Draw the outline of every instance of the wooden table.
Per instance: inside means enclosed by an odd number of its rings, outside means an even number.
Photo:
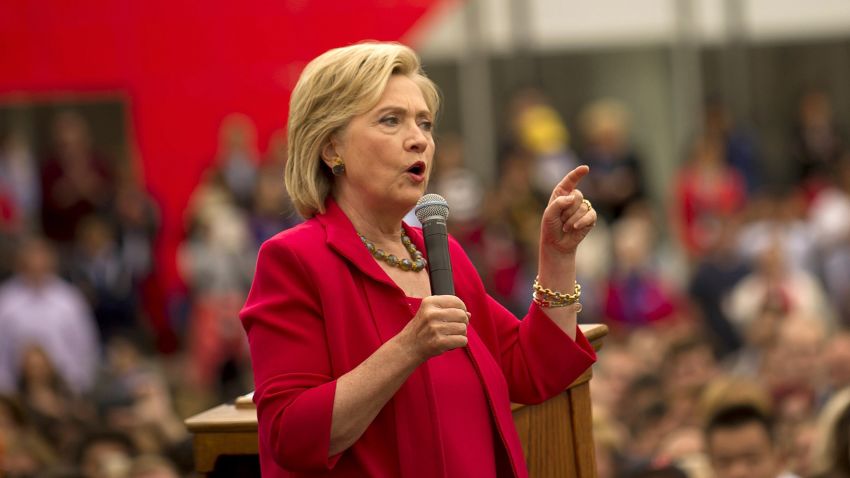
[[[593,371],[589,369],[564,392],[541,404],[531,406],[512,404],[512,412],[531,476],[537,478],[566,477],[596,478],[589,382]],[[223,404],[194,416],[185,421],[187,427],[194,435],[194,444],[196,471],[203,473],[212,473],[219,457],[231,455],[258,455],[258,447],[256,410],[249,395],[240,398],[233,404]],[[600,324],[580,325],[582,331],[597,351],[601,348],[603,339],[608,333],[607,326]]]

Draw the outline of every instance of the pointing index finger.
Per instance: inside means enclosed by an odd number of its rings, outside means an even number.
[[[557,186],[556,189],[560,188],[567,192],[570,192],[575,189],[584,176],[588,174],[590,168],[586,165],[580,165],[568,173]]]

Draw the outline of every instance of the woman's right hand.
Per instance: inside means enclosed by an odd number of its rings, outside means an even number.
[[[433,357],[453,349],[466,346],[468,342],[467,335],[467,329],[470,315],[467,311],[465,305],[458,297],[449,295],[424,297],[417,313],[414,317],[397,336],[403,347],[412,353],[419,362],[423,362]]]

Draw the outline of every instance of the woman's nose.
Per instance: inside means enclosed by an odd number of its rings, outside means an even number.
[[[427,137],[418,124],[414,124],[410,129],[410,132],[405,144],[406,149],[413,152],[421,153],[425,152],[428,146],[428,141]]]

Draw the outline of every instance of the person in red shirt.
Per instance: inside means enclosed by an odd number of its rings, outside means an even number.
[[[674,185],[674,202],[673,219],[677,224],[682,242],[692,262],[705,254],[710,246],[721,233],[723,220],[740,212],[746,202],[746,194],[745,183],[741,175],[727,164],[721,144],[708,138],[699,138],[693,146],[689,160],[677,174]]]
[[[596,222],[596,214],[576,186],[589,170],[584,166],[574,169],[555,187],[541,221],[539,283],[525,319],[519,320],[488,295],[473,265],[455,240],[448,240],[456,295],[431,296],[421,230],[401,221],[424,194],[434,161],[433,123],[440,103],[436,87],[421,71],[418,57],[411,49],[395,43],[365,43],[328,51],[306,66],[292,94],[289,121],[289,155],[284,178],[294,205],[306,221],[267,240],[260,250],[252,288],[240,316],[249,339],[255,382],[261,469],[264,477],[409,477],[528,476],[519,439],[512,420],[510,402],[539,403],[561,392],[595,361],[595,353],[576,325],[580,289],[575,281],[576,248]]]

